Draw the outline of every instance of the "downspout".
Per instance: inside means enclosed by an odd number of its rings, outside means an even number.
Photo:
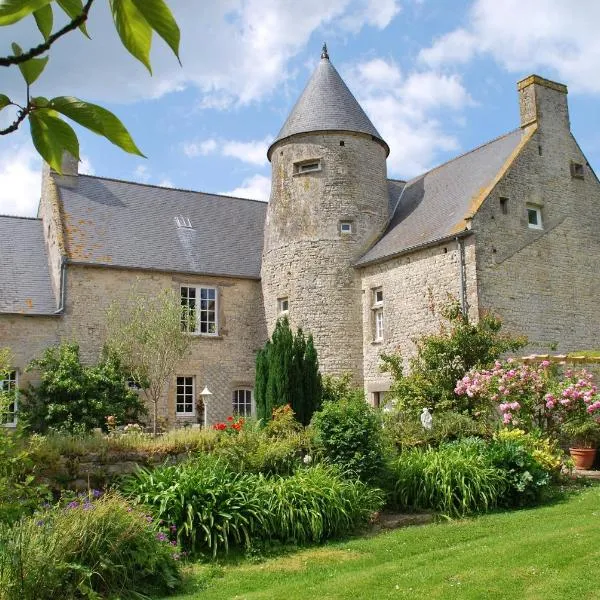
[[[67,259],[63,256],[61,260],[61,276],[60,281],[59,302],[59,306],[57,310],[52,314],[62,314],[65,308],[66,294],[66,271]]]
[[[457,236],[455,239],[457,243],[459,251],[459,277],[460,297],[461,315],[466,319],[468,315],[467,289],[466,274],[464,238]]]

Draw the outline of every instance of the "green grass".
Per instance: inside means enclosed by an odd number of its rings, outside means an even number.
[[[540,508],[493,514],[478,518],[403,529],[380,535],[310,548],[256,564],[193,565],[189,578],[187,594],[171,597],[171,600],[234,599],[242,600],[350,599],[354,600],[383,599],[500,599],[555,600],[600,598],[597,569],[600,558],[600,486],[569,495],[564,501]]]

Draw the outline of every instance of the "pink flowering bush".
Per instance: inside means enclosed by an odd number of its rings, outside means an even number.
[[[471,398],[487,399],[496,406],[505,426],[518,426],[528,431],[537,428],[558,436],[566,423],[594,422],[600,418],[600,396],[591,374],[585,370],[575,371],[567,369],[562,376],[557,375],[556,370],[547,360],[535,365],[519,364],[510,359],[505,362],[496,361],[493,368],[489,370],[471,371],[456,383],[455,393],[460,396],[465,395]]]

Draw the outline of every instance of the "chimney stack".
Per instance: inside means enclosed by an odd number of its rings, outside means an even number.
[[[531,75],[518,82],[517,86],[519,93],[521,128],[525,128],[534,124],[540,129],[548,132],[555,131],[563,133],[570,130],[570,125],[567,100],[567,85],[551,81],[536,75]]]

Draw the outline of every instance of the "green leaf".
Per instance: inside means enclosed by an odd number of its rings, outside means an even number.
[[[52,0],[0,0],[0,26],[10,25],[24,18],[33,12],[38,10],[44,6],[49,4]]]
[[[47,4],[34,12],[34,17],[38,27],[43,36],[45,41],[47,41],[52,32],[53,22],[53,12],[52,8],[50,4]]]
[[[43,71],[50,57],[45,57],[43,58],[34,58],[22,63],[18,63],[18,67],[27,84],[30,85],[35,82]],[[23,53],[19,45],[15,43],[12,43],[12,49],[15,55],[18,56],[22,55]]]
[[[104,108],[73,97],[58,97],[51,100],[49,106],[57,111],[88,129],[104,137],[128,153],[144,156],[121,121],[112,113]]]
[[[43,109],[33,111],[29,116],[32,141],[37,151],[48,164],[58,173],[62,173],[61,169],[63,153],[66,151],[79,160],[79,145],[77,137],[73,129],[57,115],[55,111]]]
[[[61,8],[69,17],[72,20],[81,15],[82,14],[84,5],[82,0],[56,0],[57,3]],[[87,31],[86,27],[85,22],[78,27],[88,38],[90,37]]]
[[[44,108],[48,107],[49,103],[49,101],[46,97],[38,96],[40,97],[35,97],[31,99],[31,101],[32,105],[38,108]]]
[[[114,22],[118,33],[121,40],[126,49],[137,59],[144,64],[150,73],[152,73],[150,62],[150,53],[152,38],[152,28],[148,22],[136,7],[132,0],[110,0],[110,4]]]
[[[0,110],[4,109],[5,108],[11,104],[11,101],[9,97],[3,94],[0,94]]]
[[[170,47],[181,64],[179,56],[180,30],[167,4],[162,0],[132,0],[139,11],[154,30]]]

